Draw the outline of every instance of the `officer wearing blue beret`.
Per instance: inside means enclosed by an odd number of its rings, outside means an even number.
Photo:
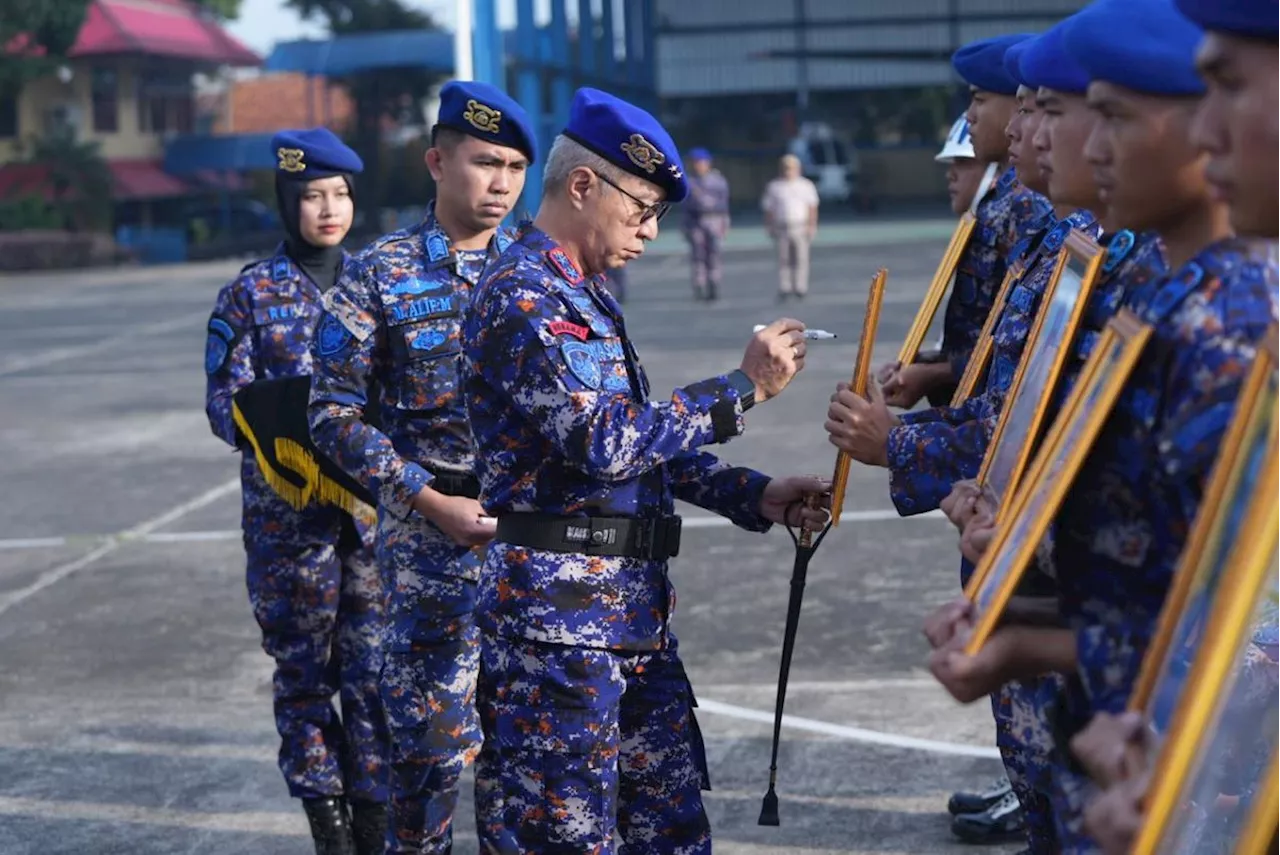
[[[712,155],[706,148],[694,148],[689,153],[689,173],[686,177],[689,187],[689,197],[684,207],[683,230],[691,251],[693,290],[695,299],[717,300],[722,270],[721,259],[722,244],[729,227],[730,187],[724,175],[712,166]]]
[[[300,468],[281,465],[275,445],[257,436],[238,403],[259,387],[312,373],[311,341],[320,318],[323,295],[331,291],[346,256],[341,246],[354,218],[353,176],[363,170],[360,158],[327,129],[280,131],[270,143],[276,162],[276,197],[287,237],[272,256],[249,265],[220,292],[208,328],[205,365],[207,376],[206,410],[213,433],[242,451],[241,473],[248,591],[265,649],[277,662],[273,683],[276,723],[282,742],[278,759],[291,795],[303,801],[318,855],[382,852],[387,794],[385,729],[378,692],[382,590],[372,548],[371,508],[352,517],[291,478]],[[306,436],[295,438],[299,455],[312,455]],[[340,694],[342,715],[336,713],[331,698]]]
[[[453,81],[441,88],[438,118],[425,159],[438,190],[421,224],[378,239],[349,264],[327,300],[313,349],[316,366],[309,411],[314,443],[378,498],[377,554],[388,598],[381,691],[391,740],[392,798],[388,853],[444,853],[450,851],[459,777],[477,754],[482,733],[474,705],[478,650],[473,614],[482,548],[494,532],[479,503],[472,442],[459,379],[460,321],[484,270],[506,249],[512,238],[500,225],[520,197],[529,165],[536,160],[535,132],[525,111],[501,91],[483,83]],[[365,423],[366,411],[380,414],[380,429]]]
[[[482,756],[477,765],[481,849],[494,852],[608,852],[620,834],[624,851],[652,854],[711,852],[710,833],[699,790],[708,782],[691,692],[670,627],[673,597],[667,561],[678,553],[680,522],[673,512],[677,497],[720,513],[747,530],[762,531],[783,520],[813,528],[825,522],[825,510],[803,508],[802,495],[827,492],[828,484],[812,477],[775,480],[697,450],[740,434],[745,410],[779,394],[805,362],[803,324],[778,320],[752,339],[739,369],[676,389],[667,400],[654,400],[619,307],[601,285],[600,276],[641,255],[669,207],[689,193],[683,163],[669,133],[646,111],[589,87],[576,93],[567,125],[547,156],[541,209],[501,259],[486,272],[463,329],[466,391],[485,510],[498,518],[496,540],[487,553],[480,583]]]
[[[1004,59],[1007,50],[1031,37],[1024,33],[976,41],[959,49],[952,58],[953,68],[970,89],[972,99],[966,112],[976,160],[999,165],[999,176],[980,200],[975,212],[978,224],[957,265],[956,279],[945,309],[941,358],[935,361],[919,361],[904,368],[893,363],[880,368],[877,375],[883,385],[887,405],[910,410],[924,396],[937,405],[949,402],[963,372],[1006,272],[1006,258],[1020,240],[1030,234],[1049,208],[1046,199],[1022,185],[1008,159],[1008,140],[1005,130],[1016,109],[1017,81],[1005,70]],[[888,409],[878,408],[873,420],[879,433],[893,425]],[[884,444],[881,436],[871,444]]]
[[[1255,346],[1275,319],[1275,266],[1231,234],[1226,207],[1214,192],[1196,141],[1195,116],[1202,87],[1191,65],[1201,33],[1166,0],[1101,0],[1069,20],[1063,32],[1064,50],[1089,76],[1088,102],[1099,116],[1084,147],[1102,192],[1108,223],[1135,231],[1152,230],[1161,235],[1169,261],[1169,273],[1125,295],[1124,304],[1151,326],[1151,338],[1055,518],[1053,550],[1064,629],[1005,627],[1002,638],[979,654],[983,678],[967,687],[974,694],[1005,676],[1055,673],[1071,677],[1058,717],[1063,740],[1095,714],[1120,712],[1126,705],[1156,622]],[[1063,853],[1096,852],[1099,841],[1079,832],[1089,783],[1069,768],[1061,752],[1052,776],[1054,812]],[[952,650],[946,667],[953,676],[972,671],[975,662]],[[1192,843],[1190,851],[1214,851]]]
[[[1196,143],[1209,155],[1207,174],[1219,194],[1228,201],[1236,232],[1275,240],[1280,223],[1277,219],[1278,204],[1277,145],[1277,4],[1271,0],[1175,0],[1179,11],[1206,31],[1197,56],[1198,70],[1207,86],[1194,127]]]

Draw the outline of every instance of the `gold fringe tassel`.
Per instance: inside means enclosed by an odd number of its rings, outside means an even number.
[[[276,457],[282,466],[298,475],[305,483],[301,488],[283,476],[266,457],[237,404],[233,401],[232,413],[234,421],[253,447],[255,458],[267,484],[294,509],[300,511],[316,498],[321,504],[335,505],[363,523],[376,518],[375,510],[337,482],[321,474],[319,464],[308,450],[292,439],[281,437],[274,441]]]

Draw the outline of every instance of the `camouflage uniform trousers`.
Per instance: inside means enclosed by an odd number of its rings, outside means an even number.
[[[1053,733],[1046,714],[1064,683],[1058,675],[1047,675],[1031,681],[1010,681],[991,696],[998,746],[1009,779],[1023,809],[1028,848],[1032,855],[1054,855],[1057,851],[1057,837],[1049,795],[1051,787],[1050,778],[1055,747]]]
[[[722,277],[722,245],[725,223],[723,215],[710,214],[703,216],[688,227],[686,234],[690,245],[693,283],[695,293],[699,296],[716,293]]]
[[[1098,795],[1098,789],[1089,778],[1067,767],[1061,754],[1070,748],[1062,748],[1050,771],[1050,799],[1060,855],[1095,855],[1101,851],[1098,843],[1085,832],[1083,826],[1084,812],[1090,801]]]
[[[477,819],[482,851],[504,855],[531,852],[547,855],[572,853],[653,855],[711,853],[710,829],[700,790],[709,788],[702,738],[693,715],[693,695],[673,639],[665,651],[637,652],[557,645],[483,634],[480,706],[486,739],[477,766]],[[615,849],[615,831],[622,845]]]
[[[388,595],[388,617],[383,637],[386,652],[381,685],[391,744],[392,789],[386,853],[447,853],[451,851],[453,818],[459,794],[459,778],[479,753],[482,736],[475,700],[479,657],[478,630],[473,619],[481,551],[458,546],[436,528],[416,515],[401,520],[382,512],[378,536],[378,561]]]
[[[387,800],[386,763],[387,733],[379,696],[379,674],[382,663],[380,640],[383,611],[381,584],[372,551],[362,543],[369,531],[335,508],[312,506],[299,513],[277,496],[263,480],[251,455],[242,466],[244,542],[247,555],[247,587],[254,615],[262,631],[264,650],[277,662],[273,680],[274,714],[281,741],[278,763],[293,798],[341,796],[379,803]],[[341,719],[331,703],[335,693],[340,697]]]

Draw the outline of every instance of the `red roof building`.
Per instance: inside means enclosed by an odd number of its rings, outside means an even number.
[[[188,0],[92,0],[78,36],[60,73],[28,82],[17,97],[0,100],[0,198],[30,189],[35,172],[25,163],[29,139],[62,133],[98,143],[113,172],[113,193],[118,201],[177,197],[202,188],[205,182],[192,183],[166,174],[160,165],[166,138],[196,131],[196,113],[192,77],[197,72],[211,72],[223,66],[258,66],[262,60]],[[41,55],[43,48],[20,35],[2,48],[10,55]]]

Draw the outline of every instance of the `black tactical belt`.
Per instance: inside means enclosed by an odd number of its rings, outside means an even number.
[[[473,475],[442,470],[427,469],[433,476],[433,480],[429,486],[436,491],[448,496],[459,496],[478,500],[480,493],[480,485],[478,479]]]
[[[598,556],[631,558],[663,561],[678,555],[681,530],[681,517],[674,515],[660,518],[590,517],[557,516],[532,513],[515,513],[500,516],[496,529],[496,540],[533,549]]]

